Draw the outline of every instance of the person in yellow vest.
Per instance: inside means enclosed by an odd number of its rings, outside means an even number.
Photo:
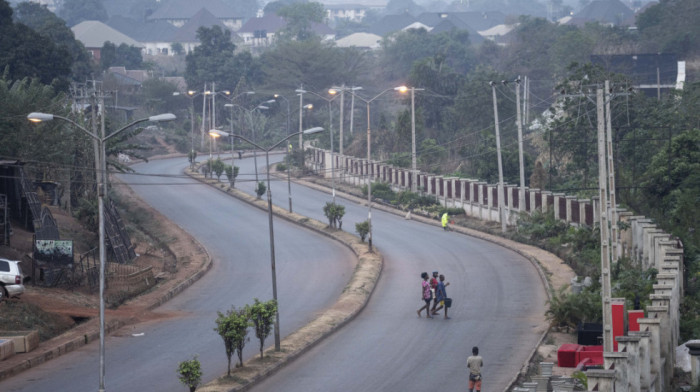
[[[445,212],[442,216],[441,220],[443,229],[446,231],[448,230],[448,226],[449,216],[447,212]]]

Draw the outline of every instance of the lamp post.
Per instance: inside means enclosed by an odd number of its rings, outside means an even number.
[[[417,190],[417,163],[416,150],[415,127],[415,91],[423,91],[423,88],[410,87],[411,95],[411,119],[412,141],[412,150],[411,154],[412,160],[411,187],[411,191],[415,193]],[[408,92],[409,88],[405,86],[401,86],[394,89],[402,93]]]
[[[287,149],[287,176],[288,190],[289,208],[289,212],[292,213],[292,204],[291,181],[291,156],[292,148],[291,143]],[[275,99],[281,98],[285,101],[287,110],[286,135],[289,135],[290,115],[290,107],[289,102],[287,98],[280,94],[274,94]]]
[[[194,148],[195,141],[195,137],[194,133],[195,127],[195,115],[194,98],[202,94],[194,90],[188,90],[185,94],[186,97],[190,99],[191,103],[191,138],[190,167],[193,168],[195,163],[195,146]],[[181,95],[180,92],[173,92],[172,95],[177,96]]]
[[[340,103],[339,148],[339,153],[341,156],[341,182],[344,182],[344,174],[345,170],[344,165],[345,161],[344,157],[344,136],[343,132],[344,126],[344,92],[347,91],[352,92],[363,89],[360,87],[347,87],[344,84],[340,87],[333,87],[328,91],[332,95],[336,94],[340,91]],[[353,130],[354,104],[354,94],[351,94],[351,102],[350,129],[351,134]]]
[[[335,204],[335,198],[336,194],[335,185],[335,168],[334,145],[334,139],[332,129],[332,124],[333,120],[331,103],[337,96],[332,97],[334,98],[327,98],[315,92],[308,91],[306,92],[316,96],[324,100],[328,103],[329,119],[330,150],[331,167],[332,197],[332,203]],[[334,89],[330,89],[329,94],[333,95],[336,93]]]
[[[388,88],[370,99],[365,99],[357,95],[353,92],[352,94],[362,101],[366,103],[367,123],[367,169],[368,209],[368,241],[369,251],[372,252],[372,235],[371,212],[371,183],[370,170],[371,150],[371,134],[370,111],[370,104],[375,100],[387,92],[394,88]]]
[[[266,174],[267,178],[267,194],[268,210],[269,228],[270,250],[271,264],[272,282],[273,298],[277,304],[278,309],[276,313],[275,338],[275,350],[280,352],[279,315],[279,304],[277,300],[276,268],[275,263],[274,231],[273,228],[273,216],[269,167],[269,152],[287,140],[295,136],[299,133],[308,134],[312,134],[324,131],[324,129],[320,127],[315,127],[289,135],[284,138],[270,147],[266,148],[260,146],[254,142],[240,135],[234,136],[265,152],[266,160],[266,165],[268,169]]]
[[[33,122],[39,122],[50,121],[56,119],[62,120],[71,124],[85,133],[98,143],[98,156],[94,157],[97,169],[96,177],[97,177],[99,240],[100,276],[99,289],[99,306],[100,340],[99,355],[100,359],[99,392],[105,392],[105,386],[104,377],[105,373],[104,310],[105,268],[106,258],[105,239],[104,196],[106,192],[106,183],[105,179],[107,174],[105,146],[106,141],[122,132],[128,128],[139,123],[150,121],[153,122],[163,122],[175,120],[176,116],[170,113],[162,114],[138,120],[131,123],[106,136],[105,135],[104,122],[102,122],[101,135],[92,132],[66,117],[46,113],[36,112],[32,112],[26,118]]]

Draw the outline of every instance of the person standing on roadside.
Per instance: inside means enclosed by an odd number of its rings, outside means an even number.
[[[448,226],[449,216],[447,212],[445,212],[442,216],[441,221],[444,231],[446,231],[448,230]]]
[[[475,345],[472,349],[472,355],[468,357],[467,362],[467,366],[469,370],[469,383],[468,388],[469,392],[473,392],[475,388],[477,392],[480,392],[482,384],[481,377],[481,368],[483,365],[483,361],[481,356],[479,356],[479,349]]]
[[[448,286],[450,282],[445,282],[445,277],[441,274],[439,277],[439,281],[436,290],[436,301],[440,305],[432,311],[432,315],[437,315],[440,310],[444,307],[444,319],[451,319],[448,316],[448,308],[447,303],[444,302],[447,300],[446,290],[446,286]]]
[[[427,318],[432,318],[430,314],[430,306],[432,295],[429,282],[428,283],[429,276],[427,272],[423,272],[421,275],[422,281],[421,295],[421,299],[425,302],[425,305],[418,310],[417,313],[419,318],[421,317],[421,313],[424,308],[426,310]]]

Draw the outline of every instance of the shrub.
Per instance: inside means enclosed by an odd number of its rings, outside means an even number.
[[[260,181],[257,186],[256,191],[257,198],[261,198],[262,195],[266,192],[267,188],[264,182],[262,181]]]
[[[342,229],[342,219],[345,213],[345,207],[341,205],[329,202],[327,202],[323,209],[324,215],[328,218],[329,222],[329,226],[334,229]]]
[[[201,384],[202,373],[201,369],[201,365],[199,361],[196,356],[192,360],[184,361],[179,363],[177,371],[179,381],[188,387],[190,392],[195,392],[196,388]]]
[[[365,222],[356,223],[355,226],[356,232],[360,237],[362,242],[364,242],[367,235],[368,235],[369,231],[369,221],[363,221]]]
[[[233,308],[225,313],[217,312],[218,316],[216,320],[217,327],[214,329],[223,339],[228,362],[228,376],[231,372],[231,358],[234,353],[237,353],[239,360],[239,365],[243,367],[242,354],[247,338],[248,329],[250,322],[246,309],[238,309]]]
[[[269,335],[274,327],[277,310],[277,303],[274,299],[266,302],[261,302],[255,297],[253,306],[247,305],[246,307],[246,311],[255,329],[256,335],[260,342],[259,350],[260,352],[260,358],[263,358],[264,341]]]

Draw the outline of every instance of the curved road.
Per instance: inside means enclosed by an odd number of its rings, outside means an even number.
[[[225,374],[227,362],[222,340],[214,331],[216,312],[252,303],[254,297],[264,300],[272,299],[267,213],[181,175],[187,158],[154,161],[133,166],[139,173],[174,175],[178,177],[122,175],[141,197],[202,242],[214,259],[214,266],[204,277],[178,296],[156,310],[163,317],[159,320],[126,327],[106,338],[106,371],[105,384],[107,391],[185,391],[176,376],[177,363],[198,354],[206,382]],[[356,257],[345,246],[280,219],[275,219],[276,261],[281,330],[283,337],[309,322],[316,314],[334,303],[351,276]],[[95,342],[72,353],[22,373],[0,383],[0,391],[47,391],[92,392],[99,388],[99,345]],[[250,332],[245,358],[258,354],[255,333]],[[271,335],[265,342],[270,346],[274,341]]]
[[[442,389],[448,391],[466,390],[466,360],[473,346],[478,346],[484,359],[484,389],[491,391],[502,391],[519,371],[540,338],[546,299],[546,294],[537,272],[530,262],[514,252],[488,242],[452,232],[444,232],[437,222],[430,226],[376,210],[372,212],[374,243],[384,257],[385,264],[381,278],[369,304],[356,319],[296,361],[253,389],[257,391],[398,391]],[[437,270],[446,275],[448,296],[454,299],[450,320],[417,318],[416,311],[420,306],[420,272]],[[293,211],[320,220],[325,219],[320,208],[332,196],[292,184]],[[347,231],[354,231],[355,223],[367,220],[367,208],[337,197],[336,202],[347,207],[342,227]],[[274,203],[288,209],[288,194],[285,181],[277,180],[272,185]],[[250,174],[254,172],[249,160],[237,161],[243,174],[239,187],[252,194],[253,184]]]

